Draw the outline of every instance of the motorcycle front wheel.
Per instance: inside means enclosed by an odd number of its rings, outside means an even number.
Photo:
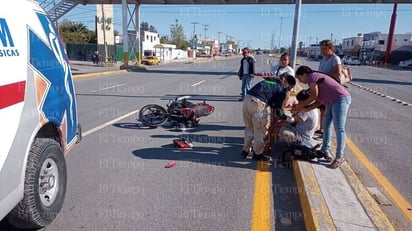
[[[139,112],[139,119],[144,125],[152,127],[156,127],[161,125],[165,123],[167,121],[168,115],[166,109],[159,105],[153,104],[148,104],[141,108]]]

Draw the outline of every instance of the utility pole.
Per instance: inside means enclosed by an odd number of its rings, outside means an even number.
[[[281,38],[282,34],[281,36],[282,30],[283,18],[285,17],[280,17],[280,26],[279,39],[278,44],[279,54],[281,51],[281,46],[280,48],[281,44]]]
[[[397,3],[394,3],[393,10],[391,18],[390,26],[389,31],[387,42],[387,45],[385,53],[385,65],[389,65],[390,63],[390,56],[392,48],[393,39],[395,27],[397,15]]]
[[[206,33],[206,32],[208,29],[206,28],[210,25],[206,24],[201,25],[204,26],[204,39],[207,40]]]
[[[193,38],[194,38],[196,34],[196,29],[195,31],[196,27],[196,24],[200,24],[197,22],[191,22],[192,25],[193,23]]]
[[[103,33],[104,49],[105,50],[104,57],[104,61],[106,64],[107,60],[108,50],[106,39],[106,20],[104,12],[104,6],[105,5],[101,4],[102,14],[102,18],[101,20],[103,24]]]
[[[218,34],[218,41],[220,44],[220,36],[222,32],[217,32]]]
[[[192,25],[193,23],[193,29],[192,44],[192,55],[194,59],[196,56],[196,39],[197,41],[196,34],[196,24],[200,24],[197,22],[191,22]]]
[[[274,51],[275,45],[275,40],[276,32],[276,28],[272,34],[271,39],[271,43],[270,50],[273,51]]]
[[[220,36],[222,32],[217,32],[218,34],[218,45],[219,53],[220,53],[222,49],[221,48],[220,43],[221,45]]]

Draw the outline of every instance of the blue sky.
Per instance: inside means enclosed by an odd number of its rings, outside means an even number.
[[[141,21],[147,22],[155,27],[161,36],[170,36],[170,26],[175,23],[175,18],[183,26],[187,39],[193,35],[193,22],[197,22],[196,27],[196,33],[201,38],[205,38],[205,25],[207,25],[206,38],[218,39],[220,32],[220,40],[224,40],[226,36],[232,36],[234,40],[242,46],[249,46],[253,48],[271,48],[271,46],[290,46],[292,38],[295,4],[257,4],[255,5],[140,5]],[[302,41],[306,44],[331,38],[339,44],[343,38],[356,36],[357,33],[380,32],[388,34],[392,14],[393,4],[303,4],[301,10],[300,30],[298,41]],[[94,16],[96,12],[96,5],[79,5],[63,17],[71,21],[84,23],[90,29],[94,29]],[[398,4],[395,33],[412,33],[412,4]],[[121,33],[122,18],[121,11],[121,5],[114,5],[114,19],[115,29]]]

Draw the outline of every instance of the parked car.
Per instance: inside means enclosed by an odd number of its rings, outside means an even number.
[[[151,56],[147,57],[144,57],[141,62],[141,64],[150,65],[157,65],[161,62],[160,61],[157,57]]]
[[[351,57],[347,60],[347,64],[352,65],[359,65],[361,64],[360,60],[356,57]]]
[[[409,60],[400,61],[398,65],[399,67],[412,69],[412,59],[407,59]]]
[[[350,58],[348,56],[344,56],[345,57],[342,57],[341,61],[343,62],[341,63],[345,65],[350,64],[348,63]]]

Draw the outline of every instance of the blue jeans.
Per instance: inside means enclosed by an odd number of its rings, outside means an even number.
[[[322,122],[324,131],[323,136],[323,144],[321,150],[325,151],[330,149],[331,144],[332,128],[332,121],[336,134],[337,141],[336,154],[336,158],[342,158],[344,154],[344,151],[346,139],[346,135],[345,126],[348,112],[351,101],[351,96],[345,96],[334,101],[331,107],[326,106],[324,117]]]
[[[252,83],[252,79],[250,75],[248,74],[244,74],[242,78],[242,84],[241,89],[242,97],[244,97],[247,93],[248,90],[251,89]]]

